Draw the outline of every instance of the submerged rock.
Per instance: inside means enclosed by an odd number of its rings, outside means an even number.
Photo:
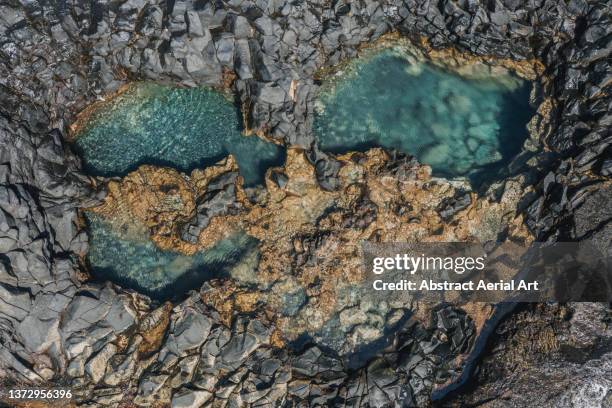
[[[402,155],[391,156],[380,149],[334,157],[341,166],[336,191],[326,191],[317,183],[316,166],[311,164],[302,149],[289,149],[285,166],[269,170],[266,179],[266,198],[263,203],[252,203],[246,196],[240,179],[226,176],[236,173],[235,165],[231,157],[202,172],[194,171],[189,178],[173,170],[143,166],[120,181],[112,181],[106,201],[93,211],[130,228],[144,222],[152,240],[162,249],[178,251],[191,255],[241,231],[258,240],[259,255],[254,264],[255,271],[252,278],[237,271],[230,272],[237,283],[223,298],[226,304],[215,302],[211,287],[206,294],[226,322],[231,322],[239,307],[226,307],[234,296],[231,291],[241,298],[250,293],[249,311],[260,310],[277,319],[276,328],[284,342],[294,342],[305,336],[315,339],[317,343],[333,349],[346,359],[363,359],[356,356],[364,345],[380,341],[389,325],[385,320],[390,309],[410,311],[404,304],[378,304],[362,284],[365,276],[362,270],[359,245],[362,240],[376,239],[381,242],[456,241],[481,240],[504,233],[523,240],[528,234],[519,222],[511,231],[501,221],[517,205],[508,200],[501,204],[471,197],[444,180],[432,181],[428,168]],[[233,180],[233,203],[214,215],[200,232],[197,241],[184,242],[176,226],[190,222],[185,214],[197,219],[193,203],[206,201],[219,180]],[[168,203],[166,194],[185,194],[180,201],[191,204],[187,212],[175,204],[161,212],[159,204]],[[171,185],[183,185],[171,191],[165,181],[168,176],[180,178]],[[281,186],[275,181],[280,173],[286,180]]]
[[[449,158],[450,146],[446,144],[438,144],[426,149],[421,155],[421,160],[425,163],[429,164],[433,166],[448,162]]]
[[[387,347],[353,368],[309,339],[289,347],[249,293],[227,289],[193,294],[181,303],[159,305],[144,296],[107,283],[89,281],[81,263],[89,242],[78,215],[78,207],[95,207],[104,200],[106,181],[82,175],[80,161],[63,142],[76,113],[131,80],[150,80],[192,86],[231,86],[240,101],[246,129],[269,138],[308,149],[307,158],[297,155],[286,168],[287,180],[278,177],[268,191],[285,198],[274,207],[282,215],[284,206],[302,205],[297,220],[279,216],[274,225],[255,224],[255,203],[239,211],[253,235],[279,236],[285,223],[296,232],[307,232],[281,244],[281,251],[300,251],[300,256],[286,258],[286,265],[315,263],[338,247],[334,237],[341,224],[358,236],[378,219],[397,220],[415,203],[428,203],[431,191],[409,190],[417,196],[399,200],[397,182],[408,173],[404,158],[366,169],[381,176],[363,176],[356,165],[339,165],[362,160],[360,155],[338,161],[313,147],[312,119],[320,80],[329,68],[357,55],[361,45],[381,39],[386,32],[421,39],[429,56],[460,63],[467,54],[508,67],[537,83],[531,95],[542,102],[530,123],[527,147],[509,166],[513,175],[471,204],[492,216],[470,225],[470,232],[441,222],[436,214],[460,218],[472,207],[444,214],[446,207],[418,208],[413,221],[425,231],[445,224],[443,233],[493,239],[507,226],[523,232],[523,220],[537,240],[557,241],[591,239],[609,251],[609,80],[608,76],[610,4],[602,1],[465,3],[459,2],[350,3],[228,2],[152,2],[5,2],[0,5],[0,284],[0,372],[4,387],[71,386],[75,405],[101,407],[204,404],[238,406],[291,405],[427,406],[434,381],[447,385],[449,372],[462,370],[458,355],[470,352],[471,337],[489,316],[485,312],[415,309],[415,318],[398,324],[392,307],[384,315],[397,324]],[[553,305],[532,313],[536,320],[517,315],[491,341],[497,351],[489,350],[469,389],[449,404],[482,403],[526,406],[552,402],[560,407],[605,404],[609,382],[605,306],[574,306],[568,321]],[[208,213],[225,214],[232,194],[225,179],[214,190],[224,192],[208,206],[194,206],[203,218],[188,218],[194,229],[171,229],[170,240],[192,245],[204,229],[221,228]],[[309,282],[308,293],[328,308],[334,285],[319,284],[317,274],[307,267],[289,279]],[[165,340],[181,338],[181,319],[188,315],[199,321],[200,339],[183,337],[172,351]],[[439,358],[440,342],[450,334],[465,333],[465,342],[452,344],[451,351]],[[373,188],[369,198],[346,180],[372,177],[364,183]],[[286,273],[272,248],[268,259],[259,262]],[[328,316],[314,313],[305,317],[316,327]],[[451,189],[433,192],[437,198],[456,196]],[[326,199],[344,197],[337,210]],[[507,209],[514,217],[509,223],[501,216]],[[416,233],[407,218],[405,234]],[[387,202],[387,182],[392,183],[391,201]],[[366,319],[377,320],[376,314],[366,309]],[[526,367],[516,371],[517,355]],[[301,310],[317,310],[316,305],[308,303]],[[508,386],[511,394],[495,392]],[[357,333],[369,336],[369,326]],[[318,221],[322,208],[330,210]]]
[[[503,62],[470,57],[456,53],[450,56],[435,52],[400,39],[390,39],[366,48],[357,59],[346,64],[346,68],[323,83],[316,107],[313,130],[320,149],[337,153],[377,146],[396,149],[415,156],[422,162],[431,166],[435,175],[451,177],[469,176],[474,179],[478,176],[494,178],[497,170],[502,169],[518,151],[528,134],[526,125],[532,114],[528,92],[530,86],[514,73],[531,79],[540,68],[535,62],[523,61],[523,71]],[[464,145],[467,137],[472,139],[472,153]],[[416,71],[406,73],[407,67],[421,67]],[[486,146],[478,153],[479,144]]]
[[[241,133],[241,124],[238,110],[228,96],[207,88],[192,88],[186,89],[145,82],[128,84],[106,100],[90,106],[78,118],[71,128],[75,148],[81,155],[84,161],[84,168],[89,174],[105,176],[123,176],[143,164],[172,166],[181,171],[186,172],[211,165],[221,157],[231,153],[241,165],[242,175],[248,184],[256,184],[261,181],[267,167],[278,162],[283,157],[279,147],[255,137],[244,137]]]

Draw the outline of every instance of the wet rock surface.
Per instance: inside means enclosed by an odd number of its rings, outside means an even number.
[[[431,178],[429,168],[404,155],[391,155],[380,149],[334,157],[341,164],[336,191],[326,191],[317,182],[315,166],[310,163],[303,148],[289,148],[285,166],[271,169],[256,202],[249,201],[241,179],[235,177],[235,164],[231,156],[203,172],[195,170],[188,178],[172,169],[143,166],[120,181],[108,183],[109,192],[102,205],[90,210],[111,221],[122,231],[145,226],[158,247],[181,252],[188,255],[204,251],[227,237],[242,233],[257,239],[259,252],[256,267],[236,267],[228,273],[237,286],[222,301],[237,303],[239,311],[264,311],[274,322],[280,338],[289,343],[304,344],[307,340],[335,351],[348,362],[367,360],[389,341],[384,338],[392,327],[408,319],[418,306],[399,301],[379,303],[366,288],[360,242],[370,240],[382,242],[453,241],[484,241],[503,232],[519,240],[530,240],[529,233],[513,213],[516,204],[509,198],[502,204],[461,192],[449,181]],[[199,233],[196,240],[183,240],[176,225],[189,225],[203,216],[193,203],[205,201],[218,190],[219,180],[232,180],[233,206],[224,206]],[[232,322],[235,307],[227,308],[214,300],[214,289],[210,288],[203,296],[220,311],[224,322]],[[448,208],[447,202],[464,193],[461,205]],[[428,323],[430,306],[423,305],[423,323]],[[283,175],[282,188],[278,183],[278,173]]]
[[[607,406],[610,401],[611,382],[608,374],[612,368],[610,317],[609,309],[605,305],[590,303],[575,303],[564,305],[541,304],[524,306],[498,327],[478,368],[473,376],[473,382],[459,395],[454,395],[440,402],[438,406],[471,406],[500,407],[549,406]],[[540,390],[537,394],[533,392],[534,387]]]
[[[540,61],[543,67],[532,92],[541,103],[529,126],[532,138],[509,168],[511,178],[491,186],[483,202],[516,203],[512,212],[537,240],[593,240],[608,254],[610,240],[610,88],[609,71],[610,5],[604,1],[466,2],[282,2],[232,1],[227,3],[134,1],[119,2],[0,2],[0,319],[0,375],[4,386],[40,384],[70,386],[80,406],[345,406],[428,406],[432,389],[444,385],[461,367],[459,356],[469,352],[484,316],[450,308],[417,309],[413,318],[388,317],[398,324],[386,343],[374,355],[351,370],[339,355],[308,340],[295,349],[285,346],[276,321],[263,310],[251,308],[248,293],[238,298],[224,282],[232,300],[231,319],[211,299],[223,299],[223,291],[212,284],[177,304],[156,304],[143,296],[107,283],[88,282],[82,262],[88,240],[77,209],[101,204],[108,193],[105,181],[81,174],[81,162],[64,142],[77,112],[130,81],[144,79],[186,85],[230,86],[239,98],[246,125],[253,133],[305,149],[304,159],[314,164],[314,175],[323,196],[342,185],[340,162],[316,148],[312,131],[314,103],[322,72],[358,54],[360,47],[392,31],[413,39],[433,54],[450,48],[495,61]],[[606,306],[573,304],[571,317],[553,330],[560,347],[556,354],[539,353],[540,363],[513,375],[510,403],[495,388],[503,380],[481,374],[499,360],[503,371],[512,355],[511,332],[492,340],[507,350],[492,355],[475,378],[480,387],[455,401],[488,401],[489,406],[526,406],[542,399],[540,384],[550,385],[548,371],[567,373],[568,388],[555,400],[556,406],[572,406],[594,395],[593,402],[609,401],[609,330],[598,326]],[[216,193],[193,205],[196,216],[168,236],[193,245],[215,216],[232,208],[228,180],[218,180]],[[362,200],[355,204],[355,213],[340,222],[357,230],[371,224],[381,206]],[[452,199],[435,207],[442,219],[452,219],[468,201],[453,193]],[[316,230],[298,238],[307,255],[331,238]],[[518,316],[507,321],[521,335],[547,339],[548,328],[523,335],[529,325]],[[339,315],[347,325],[373,318],[364,310]],[[398,178],[404,158],[391,155],[386,165],[388,173]],[[281,190],[291,185],[291,176],[280,172],[272,179]],[[296,251],[291,263],[308,264],[310,258]],[[254,190],[246,195],[255,202],[263,198]]]

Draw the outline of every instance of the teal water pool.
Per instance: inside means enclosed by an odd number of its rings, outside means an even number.
[[[449,177],[465,176],[473,177],[503,166],[519,152],[528,134],[526,126],[534,111],[529,104],[530,84],[510,75],[471,79],[411,58],[401,48],[390,48],[373,55],[353,61],[344,72],[324,85],[317,103],[317,113],[314,124],[314,132],[322,150],[337,153],[364,149],[376,146],[396,149],[415,156],[422,162],[430,165],[434,175]]]
[[[104,176],[123,176],[143,164],[164,165],[186,172],[212,164],[230,153],[235,156],[246,185],[253,185],[261,182],[268,166],[281,164],[284,158],[284,149],[255,137],[242,136],[240,115],[235,104],[219,92],[203,88],[180,88],[149,83],[137,83],[93,114],[83,129],[75,138],[75,148],[83,159],[85,171],[90,174]]]
[[[214,278],[227,276],[231,270],[257,251],[257,240],[245,234],[236,234],[219,242],[211,249],[187,256],[171,251],[163,251],[156,247],[145,231],[127,231],[113,225],[103,218],[92,213],[85,213],[90,239],[87,260],[93,277],[104,281],[109,280],[160,300],[173,299],[192,289],[199,289],[204,281]]]

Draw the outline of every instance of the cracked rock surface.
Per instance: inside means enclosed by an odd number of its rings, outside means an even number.
[[[235,291],[235,281],[211,282],[178,303],[159,303],[109,283],[90,281],[82,262],[89,243],[79,215],[80,209],[100,206],[113,195],[106,180],[88,177],[67,144],[77,113],[131,81],[147,80],[191,86],[204,85],[232,90],[238,97],[248,131],[294,148],[284,168],[267,176],[267,192],[241,190],[230,168],[219,178],[207,178],[204,187],[218,192],[190,206],[179,229],[152,236],[161,245],[182,245],[185,251],[202,244],[203,231],[212,231],[219,216],[239,217],[243,227],[264,239],[267,235],[253,219],[254,211],[267,212],[262,200],[298,186],[318,195],[347,198],[336,215],[326,214],[328,225],[294,230],[296,242],[280,241],[288,265],[308,265],[319,248],[339,237],[337,225],[354,232],[366,230],[384,210],[392,217],[405,217],[362,195],[347,183],[347,157],[335,158],[318,150],[312,131],[315,98],[325,72],[392,32],[435,54],[457,51],[483,61],[537,61],[540,66],[532,93],[540,108],[529,125],[531,137],[502,180],[472,199],[451,185],[432,205],[430,221],[450,230],[445,224],[462,218],[476,202],[493,207],[510,206],[511,219],[538,241],[592,240],[603,253],[611,254],[610,64],[611,10],[608,1],[498,0],[486,2],[374,1],[156,1],[26,2],[0,0],[0,377],[3,388],[30,385],[71,387],[75,405],[96,407],[303,406],[429,406],[432,393],[455,379],[491,311],[458,309],[442,305],[414,310],[414,316],[384,315],[395,327],[374,354],[350,367],[343,353],[353,352],[352,339],[340,344],[317,333],[323,322],[308,318],[309,305],[297,311],[312,326],[313,340],[289,347],[293,323],[276,319],[275,295],[288,292],[281,286],[263,302],[268,307],[252,308],[251,292]],[[485,401],[488,406],[604,406],[610,402],[610,322],[605,305],[538,306],[518,311],[499,327],[474,378],[475,388],[443,399],[452,406]],[[374,151],[364,156],[385,155],[381,169],[368,174],[370,184],[390,173],[397,184],[398,172],[411,166],[408,176],[419,179],[418,165],[404,156]],[[349,314],[337,309],[340,325],[364,328],[356,338],[380,339],[380,333],[370,331],[378,317],[358,305]],[[542,389],[554,384],[559,393],[545,401]],[[512,361],[522,355],[528,361],[519,372]],[[313,296],[325,305],[325,289]],[[152,227],[145,211],[141,221]]]

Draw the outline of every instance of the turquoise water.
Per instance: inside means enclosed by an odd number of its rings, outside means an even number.
[[[138,83],[100,110],[94,113],[87,125],[77,137],[74,145],[84,160],[84,167],[89,174],[105,176],[122,176],[143,164],[155,164],[173,167],[185,172],[214,163],[229,153],[235,155],[246,185],[252,185],[261,182],[268,166],[281,164],[284,157],[284,151],[279,147],[255,137],[246,137],[241,134],[241,118],[236,106],[221,94],[212,90],[201,88],[180,88],[147,83]]]
[[[104,219],[91,213],[86,213],[90,242],[87,261],[94,277],[104,280],[111,280],[121,285],[162,300],[174,298],[191,289],[198,289],[204,281],[229,274],[231,268],[237,265],[253,251],[256,251],[257,243],[255,239],[244,234],[237,234],[219,242],[210,250],[199,252],[192,256],[187,256],[171,251],[163,251],[156,247],[145,232],[140,233],[128,232],[116,228]]]
[[[468,79],[429,64],[414,61],[398,48],[391,48],[352,63],[343,74],[324,86],[318,102],[314,131],[322,150],[338,153],[378,146],[396,149],[416,156],[421,162],[431,165],[434,175],[450,177],[463,176],[472,177],[502,166],[518,153],[527,136],[526,124],[534,113],[529,104],[529,84],[509,75],[492,78]]]

